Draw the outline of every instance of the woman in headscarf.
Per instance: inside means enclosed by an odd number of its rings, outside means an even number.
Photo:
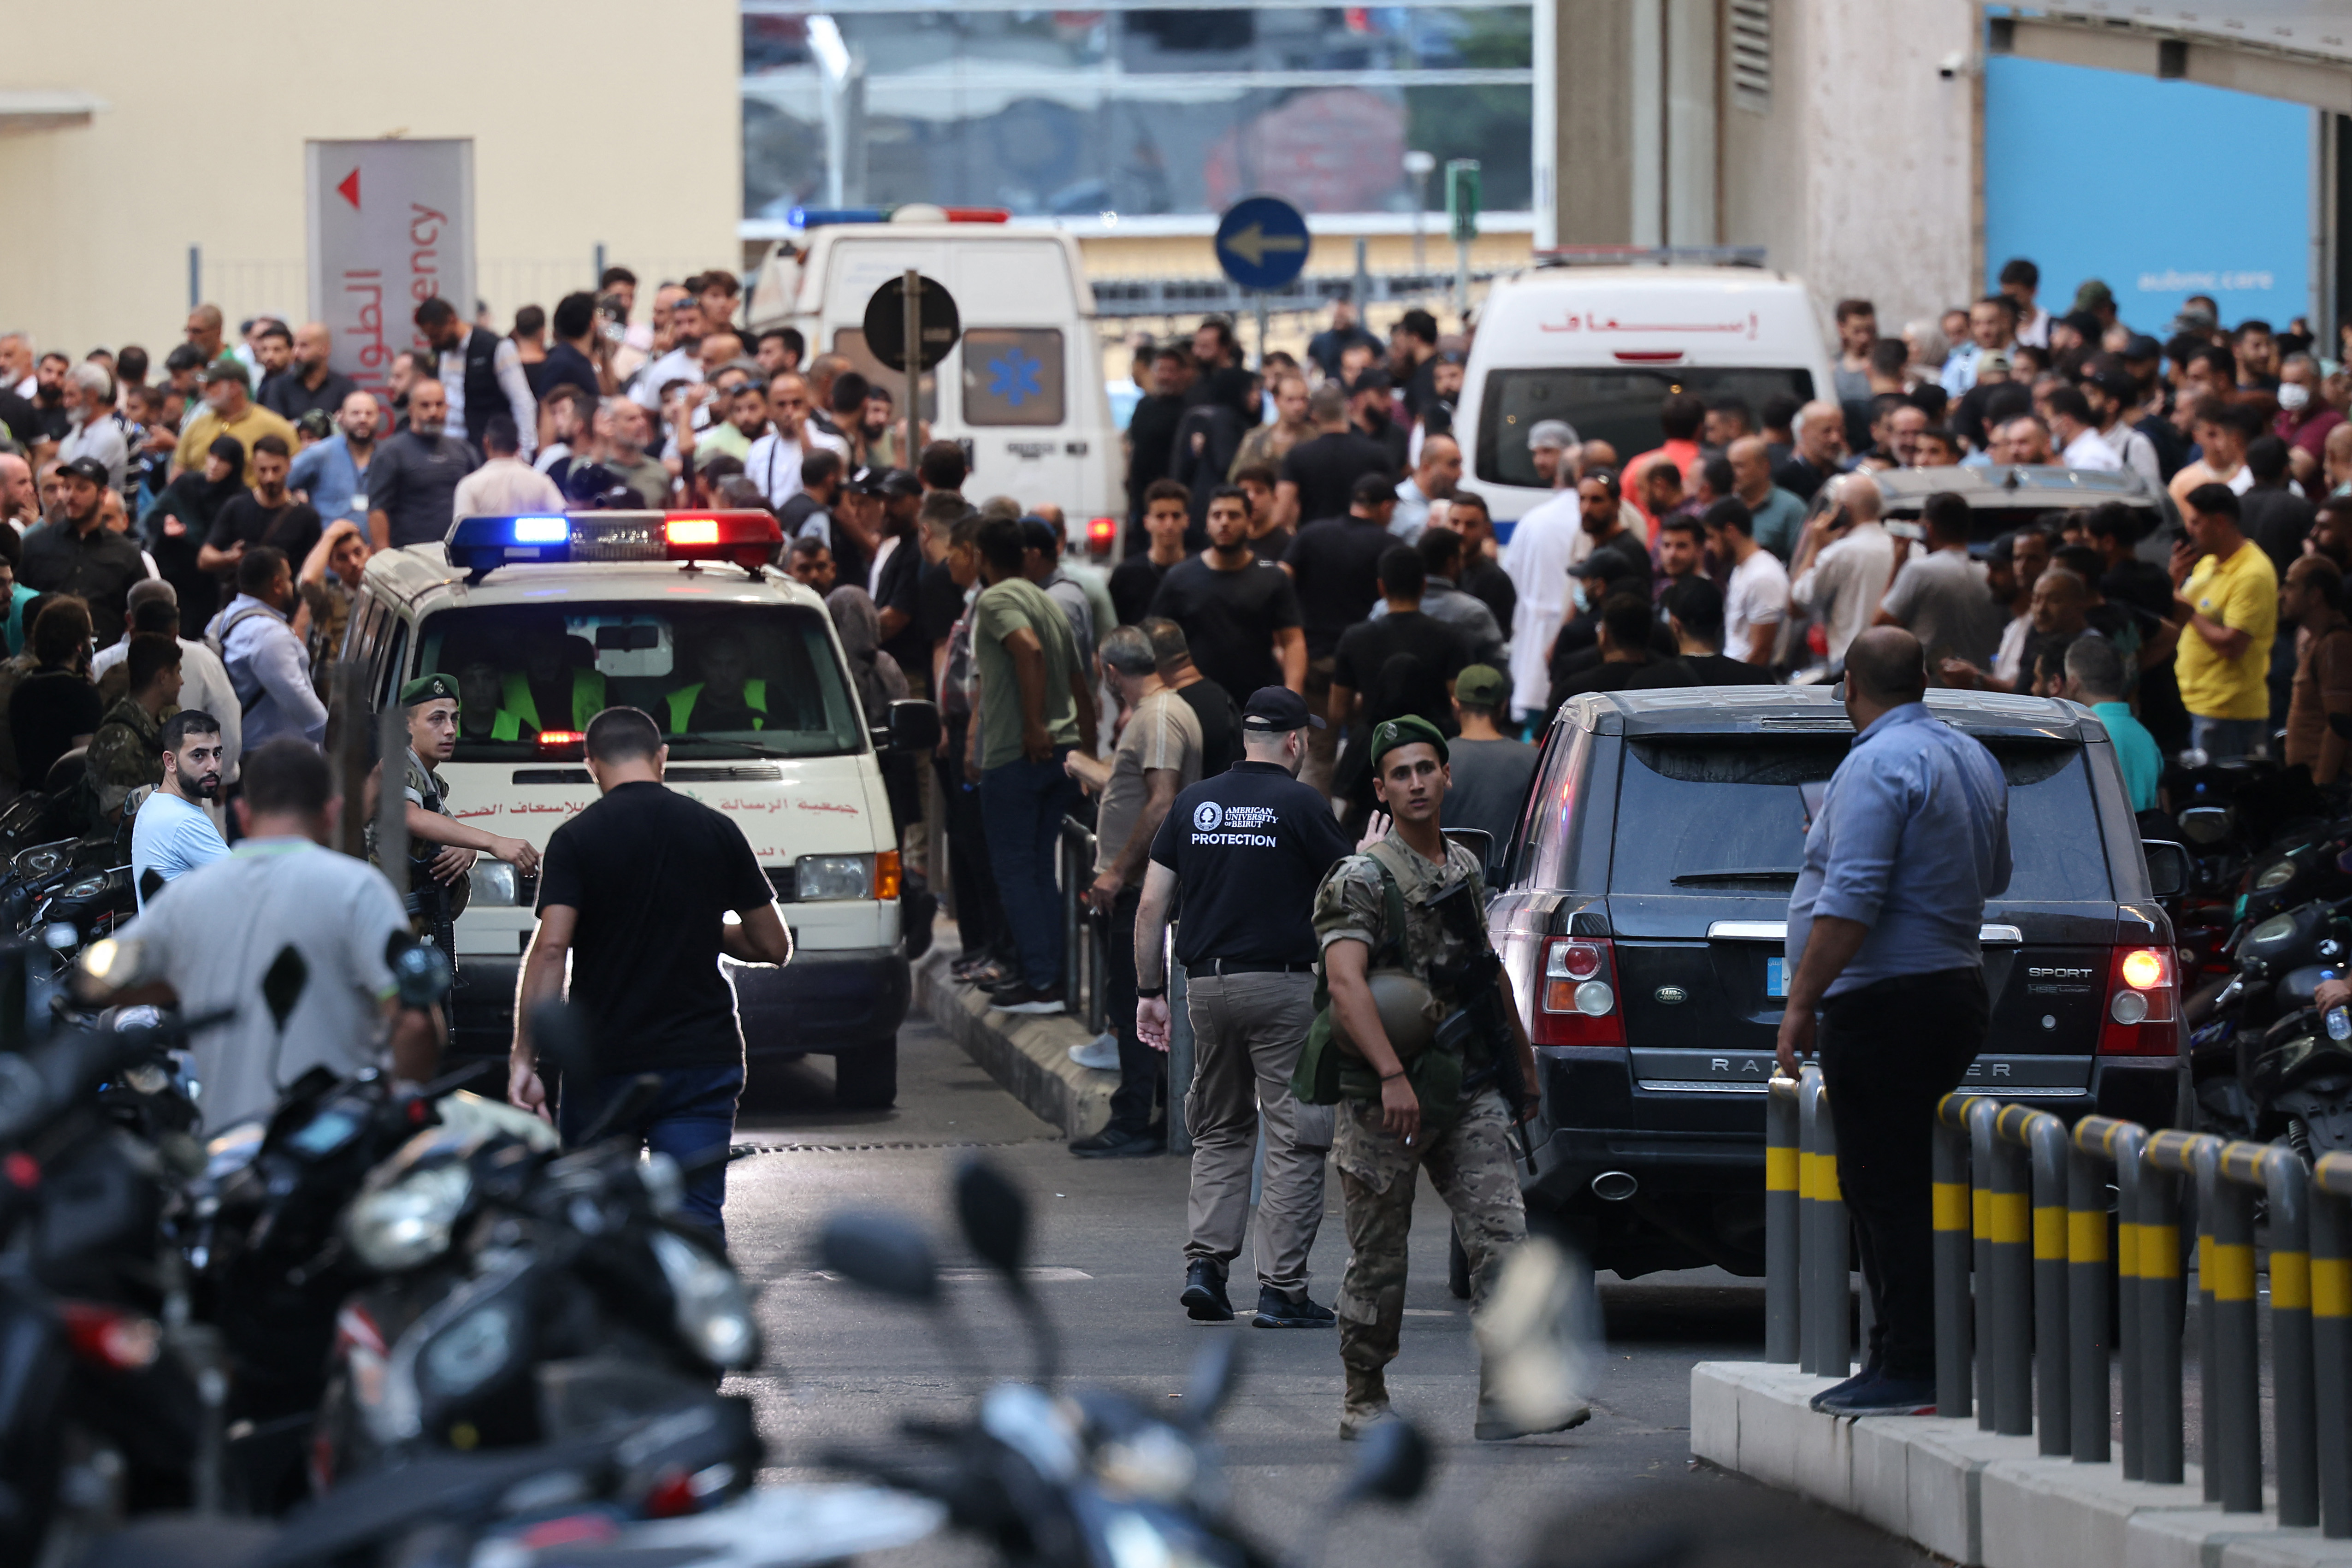
[[[202,468],[185,470],[165,489],[142,520],[146,543],[159,573],[177,592],[182,637],[197,638],[220,607],[219,579],[197,567],[197,553],[221,508],[247,489],[242,479],[247,454],[241,441],[224,434],[212,442]]]
[[[835,588],[824,600],[842,643],[868,725],[879,725],[888,722],[890,701],[907,698],[909,690],[903,672],[892,656],[881,650],[878,613],[866,591],[852,584]]]

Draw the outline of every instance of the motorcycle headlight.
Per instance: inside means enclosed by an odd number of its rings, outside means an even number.
[[[671,1232],[656,1230],[652,1237],[652,1249],[668,1284],[675,1305],[676,1325],[683,1340],[709,1363],[724,1370],[740,1370],[751,1365],[758,1354],[757,1333],[748,1298],[737,1275],[723,1262]]]
[[[347,1237],[355,1253],[371,1267],[386,1272],[413,1268],[444,1253],[451,1243],[453,1228],[470,1194],[470,1172],[463,1163],[453,1162],[423,1168],[379,1191],[363,1195],[352,1204],[346,1224]]]
[[[477,859],[469,872],[471,905],[475,907],[513,907],[517,902],[517,879],[514,868],[508,864],[483,857]]]
[[[460,1399],[492,1381],[509,1363],[520,1339],[514,1302],[494,1299],[457,1319],[434,1337],[417,1358],[417,1374],[421,1389],[436,1400]]]
[[[872,857],[868,855],[809,855],[800,857],[795,863],[796,898],[802,901],[831,900],[863,900],[872,897]]]
[[[2267,947],[2295,934],[2297,929],[2295,918],[2291,912],[2272,917],[2257,924],[2245,937],[2245,945],[2255,948]]]
[[[2263,869],[2253,882],[2253,890],[2267,892],[2286,885],[2294,879],[2299,868],[2292,859],[2280,859]]]
[[[109,877],[102,875],[79,879],[64,888],[61,897],[77,900],[96,897],[104,891],[108,884]]]

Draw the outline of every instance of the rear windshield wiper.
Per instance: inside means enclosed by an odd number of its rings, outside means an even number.
[[[792,754],[730,737],[722,737],[692,732],[666,734],[665,741],[668,745],[689,744],[736,748],[741,755],[761,758],[786,758]]]
[[[1793,883],[1801,873],[1795,869],[1759,868],[1720,870],[1679,874],[1671,879],[1674,885],[1702,885],[1751,881],[1773,881]]]

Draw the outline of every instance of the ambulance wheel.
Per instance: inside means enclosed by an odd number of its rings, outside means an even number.
[[[898,1085],[897,1039],[892,1035],[835,1057],[835,1105],[841,1110],[878,1110],[889,1108],[895,1101]]]

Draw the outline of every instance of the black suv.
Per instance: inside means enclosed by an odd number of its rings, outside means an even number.
[[[1786,989],[1784,923],[1811,808],[1853,736],[1843,707],[1824,687],[1686,689],[1580,696],[1564,704],[1549,731],[1528,804],[1503,857],[1488,919],[1537,1050],[1543,1112],[1534,1128],[1539,1173],[1522,1176],[1532,1220],[1558,1225],[1585,1247],[1594,1266],[1625,1276],[1711,1264],[1748,1276],[1763,1273],[1763,1110]],[[1982,937],[1992,1016],[1990,1045],[1971,1070],[1970,1084],[2074,1117],[2093,1110],[2157,1127],[2174,1123],[2184,1064],[2171,928],[2153,898],[2139,833],[2105,730],[2087,710],[2067,702],[2011,695],[1934,690],[1930,712],[1989,746],[2007,777],[2013,871],[2008,890],[1986,909]]]

